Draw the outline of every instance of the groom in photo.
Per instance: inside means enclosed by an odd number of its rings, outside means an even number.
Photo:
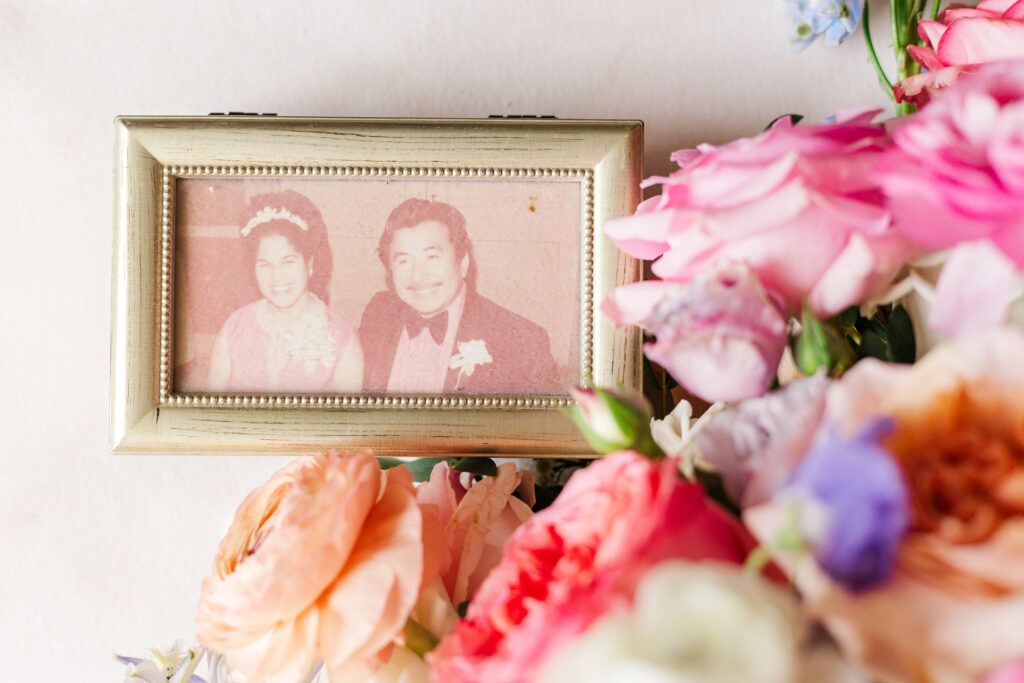
[[[367,306],[362,317],[359,334],[364,353],[363,391],[376,393],[444,394],[449,393],[483,394],[562,393],[545,329],[476,293],[476,268],[463,214],[449,204],[421,199],[408,199],[389,214],[377,251],[387,273],[388,290],[376,293]]]

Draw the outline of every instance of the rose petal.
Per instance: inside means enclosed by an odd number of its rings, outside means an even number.
[[[1012,291],[1018,280],[1015,265],[987,240],[965,243],[955,248],[944,266],[935,290],[935,296],[928,322],[929,326],[946,335],[955,336],[996,325],[1004,321],[1007,314]]]
[[[972,64],[1024,57],[1024,22],[1013,22],[983,18],[964,18],[952,23],[943,36],[936,50],[936,55],[946,65],[962,64]]]

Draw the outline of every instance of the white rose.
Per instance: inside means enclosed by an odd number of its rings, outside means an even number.
[[[789,683],[850,682],[863,680],[845,668],[831,646],[808,657],[803,647],[810,632],[793,595],[733,565],[668,561],[649,571],[638,586],[632,611],[607,615],[595,623],[586,633],[555,655],[542,671],[540,683]],[[819,678],[827,670],[828,678]]]

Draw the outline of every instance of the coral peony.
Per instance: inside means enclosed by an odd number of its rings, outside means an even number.
[[[786,320],[782,311],[769,297],[751,270],[743,265],[721,263],[684,284],[642,282],[615,290],[602,305],[602,312],[618,325],[637,323],[656,336],[656,341],[645,345],[645,355],[664,368],[691,393],[709,401],[735,401],[764,394],[775,375],[786,344]]]
[[[891,419],[894,430],[880,441],[899,464],[909,488],[909,531],[898,553],[894,575],[882,586],[855,597],[827,578],[814,563],[800,563],[793,570],[810,609],[821,616],[848,653],[885,675],[902,680],[968,681],[996,667],[1024,658],[1024,520],[1024,332],[1000,329],[942,344],[913,367],[893,365],[863,360],[829,389],[825,419],[849,435],[877,417]],[[762,538],[772,538],[784,514],[777,504],[746,510],[745,518]]]
[[[535,515],[515,532],[506,546],[501,562],[489,575],[470,604],[467,616],[427,659],[436,678],[447,683],[473,682],[506,683],[532,681],[547,657],[584,631],[597,617],[614,606],[627,605],[643,572],[658,561],[673,558],[711,558],[739,564],[752,546],[751,539],[733,518],[705,499],[699,486],[682,481],[675,459],[652,461],[632,452],[620,452],[604,458],[576,473],[552,506]]]
[[[323,658],[333,683],[366,679],[386,660],[392,644],[399,638],[421,591],[436,575],[443,552],[435,515],[420,511],[410,473],[401,467],[382,473],[376,459],[370,453],[326,454],[295,459],[244,500],[218,550],[212,575],[203,582],[198,614],[199,641],[226,654],[229,664],[253,680],[288,683],[299,680],[315,661]]]
[[[643,203],[634,216],[610,221],[603,227],[618,247],[637,258],[656,259],[651,271],[664,280],[687,282],[718,264],[735,263],[749,266],[772,298],[782,301],[791,312],[800,310],[805,299],[817,316],[826,317],[858,302],[888,283],[912,250],[904,238],[894,232],[872,170],[883,151],[891,145],[883,125],[871,123],[878,111],[844,112],[836,123],[798,127],[785,117],[758,137],[737,140],[719,147],[707,145],[673,154],[681,169],[664,178],[651,178],[646,184],[662,184],[662,194]]]
[[[963,74],[975,71],[982,65],[989,62],[1012,59],[1024,59],[1024,0],[984,0],[975,8],[953,6],[945,10],[936,21],[925,19],[918,24],[918,32],[926,46],[911,45],[907,49],[912,58],[928,71],[899,81],[893,89],[898,101],[911,101],[919,105],[925,105],[942,89],[956,82]]]
[[[500,559],[502,547],[517,527],[532,516],[531,507],[534,501],[534,477],[530,471],[517,471],[515,463],[504,463],[497,468],[497,475],[484,477],[467,489],[461,482],[461,473],[452,470],[443,461],[434,467],[429,480],[417,488],[417,498],[422,503],[435,505],[439,513],[439,521],[444,528],[449,558],[442,569],[441,578],[452,604],[459,605],[474,595],[485,577]]]

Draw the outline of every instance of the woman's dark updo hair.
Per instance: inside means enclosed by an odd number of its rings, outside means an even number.
[[[302,256],[308,266],[312,258],[313,270],[306,288],[325,303],[329,303],[329,285],[333,268],[333,258],[328,241],[326,226],[319,209],[305,196],[293,190],[286,190],[278,192],[258,195],[251,199],[241,217],[240,224],[246,270],[256,285],[254,265],[262,238],[269,235],[281,235]],[[305,223],[305,230],[298,221]],[[293,221],[288,214],[298,219]]]

